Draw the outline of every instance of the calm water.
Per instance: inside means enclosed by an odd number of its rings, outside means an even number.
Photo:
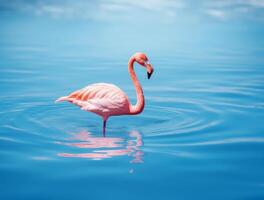
[[[36,45],[31,46],[12,44],[2,44],[0,51],[0,97],[1,101],[0,108],[0,199],[155,199],[264,199],[264,136],[264,63],[262,50],[241,51],[237,49],[223,49],[181,50],[169,53],[155,51],[147,53],[156,71],[148,81],[144,69],[137,66],[136,70],[145,92],[146,104],[144,112],[137,116],[112,117],[108,122],[107,135],[104,139],[101,132],[102,124],[101,118],[93,114],[82,111],[77,107],[68,103],[54,104],[55,99],[94,82],[105,82],[114,83],[126,91],[131,100],[135,104],[135,93],[127,71],[127,60],[132,52],[121,53],[98,47],[98,53],[91,47],[69,45],[55,47]]]

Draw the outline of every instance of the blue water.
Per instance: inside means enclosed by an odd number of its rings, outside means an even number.
[[[34,1],[2,1],[0,7],[0,200],[49,200],[53,199],[126,200],[139,199],[164,200],[168,199],[179,200],[259,200],[264,198],[264,76],[263,21],[255,21],[254,13],[247,13],[226,21],[213,19],[203,15],[203,10],[196,9],[198,2],[188,11],[176,13],[176,22],[163,20],[162,9],[168,9],[166,5],[157,9],[144,10],[144,4],[137,12],[131,11],[132,18],[147,16],[144,20],[137,21],[126,18],[122,22],[122,13],[116,16],[112,15],[105,21],[96,15],[94,18],[71,18],[71,16],[46,16],[44,12],[62,12],[59,7],[47,7],[44,2]],[[55,99],[92,83],[103,82],[115,84],[125,91],[132,102],[136,103],[136,95],[127,70],[128,58],[137,51],[145,51],[156,71],[148,81],[146,71],[138,65],[135,68],[144,90],[146,103],[144,112],[136,116],[113,117],[108,120],[106,137],[102,137],[102,121],[100,117],[84,111],[69,103],[54,104]],[[75,7],[66,5],[66,12],[72,9],[82,9],[78,2]],[[263,4],[259,10],[255,9],[257,17],[262,18]],[[42,4],[43,10],[36,13],[32,9],[40,9]],[[63,1],[51,1],[63,6]],[[257,6],[257,1],[247,1]],[[192,9],[199,12],[192,16]],[[93,1],[95,5],[105,1]],[[157,1],[158,5],[166,1]]]
[[[127,60],[130,53],[109,54],[89,55],[90,49],[83,46],[64,46],[53,48],[49,46],[35,46],[31,47],[8,44],[1,46],[0,82],[1,86],[0,125],[0,177],[1,199],[211,199],[264,199],[264,174],[263,170],[264,140],[263,134],[264,128],[263,120],[264,114],[264,61],[248,54],[241,55],[238,50],[209,49],[207,54],[190,54],[181,50],[171,55],[165,55],[160,52],[150,52],[149,58],[155,69],[153,77],[148,81],[144,69],[137,66],[136,70],[145,92],[146,104],[144,112],[137,116],[111,117],[108,123],[106,139],[102,137],[102,121],[98,116],[82,111],[77,107],[68,103],[54,104],[55,99],[72,91],[95,82],[109,82],[120,86],[128,95],[132,102],[135,102],[135,92],[127,72]],[[79,54],[80,50],[87,54]]]

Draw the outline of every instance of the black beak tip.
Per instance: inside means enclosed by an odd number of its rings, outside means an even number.
[[[150,78],[152,74],[152,73],[147,72],[147,76],[149,80]]]

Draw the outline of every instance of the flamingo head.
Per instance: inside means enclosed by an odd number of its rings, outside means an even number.
[[[149,62],[147,56],[143,53],[135,53],[137,54],[133,54],[135,55],[133,56],[136,62],[140,64],[141,66],[145,67],[147,71],[147,75],[148,79],[149,79],[154,71],[153,67],[152,66]]]

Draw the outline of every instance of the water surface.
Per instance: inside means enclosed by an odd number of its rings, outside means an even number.
[[[112,117],[108,122],[106,138],[102,137],[102,121],[98,116],[82,111],[77,107],[68,103],[54,104],[55,99],[94,82],[106,82],[116,84],[127,93],[131,101],[135,103],[135,92],[127,71],[127,60],[132,52],[104,52],[103,48],[97,47],[99,54],[95,53],[95,49],[86,45],[65,45],[59,46],[9,44],[1,44],[0,83],[1,87],[0,124],[0,175],[1,199],[175,199],[264,199],[264,175],[263,171],[264,139],[263,135],[264,127],[264,61],[258,54],[236,49],[213,48],[202,50],[180,48],[175,52],[149,51],[149,58],[156,71],[148,81],[144,69],[137,66],[136,71],[144,89],[146,104],[144,112],[137,116]]]

